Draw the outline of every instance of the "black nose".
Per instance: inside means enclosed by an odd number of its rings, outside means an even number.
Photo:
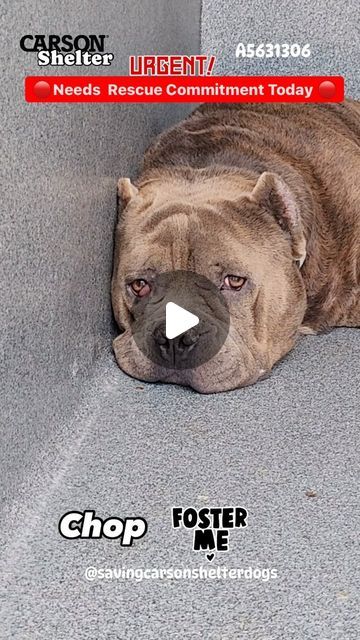
[[[153,334],[156,347],[163,360],[168,364],[174,364],[186,361],[192,353],[199,339],[199,332],[197,326],[190,329],[183,334],[172,339],[167,339],[165,331],[165,325],[163,324],[157,326]]]

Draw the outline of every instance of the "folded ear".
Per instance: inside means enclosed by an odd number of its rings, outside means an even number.
[[[300,268],[306,259],[306,242],[302,227],[300,212],[294,195],[283,179],[271,172],[263,172],[259,178],[249,198],[263,207],[273,215],[279,225],[290,238],[294,260],[298,260]]]
[[[130,178],[120,178],[117,183],[118,195],[126,207],[129,203],[129,202],[139,194],[139,190],[132,184]]]

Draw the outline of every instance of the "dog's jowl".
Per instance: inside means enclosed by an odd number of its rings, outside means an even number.
[[[118,181],[122,208],[117,228],[112,292],[113,308],[121,333],[114,341],[114,350],[119,366],[130,375],[144,380],[170,382],[188,385],[201,392],[223,391],[253,383],[268,374],[274,364],[292,348],[301,333],[315,333],[333,326],[360,326],[360,104],[352,101],[341,104],[303,105],[210,104],[201,106],[182,122],[158,137],[145,154],[143,168],[134,185],[126,177]],[[178,272],[196,274],[185,305],[188,311],[199,315],[198,325],[174,339],[169,337],[159,312],[160,306],[169,296],[176,305],[176,291],[164,291],[164,275]],[[207,358],[196,358],[197,350],[203,354],[210,335],[221,336]],[[224,301],[225,315],[218,298]],[[210,296],[212,289],[219,293]]]

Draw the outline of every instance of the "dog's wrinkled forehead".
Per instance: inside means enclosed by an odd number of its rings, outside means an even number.
[[[150,233],[156,231],[166,236],[171,234],[172,236],[179,237],[184,235],[189,236],[190,226],[194,226],[195,220],[195,208],[188,203],[179,201],[181,202],[172,202],[159,207],[152,206],[148,210],[146,218],[143,223],[143,232]]]
[[[251,191],[256,181],[242,177],[236,176],[236,181],[232,175],[222,176],[221,181],[221,186],[219,189],[219,180],[215,182],[213,178],[206,177],[198,175],[196,180],[190,181],[175,177],[149,180],[140,184],[141,193],[145,199],[152,203],[158,208],[165,204],[182,201],[184,204],[197,205],[203,205],[207,203],[213,203],[225,199],[231,200],[239,197],[239,191],[246,192]]]
[[[294,225],[294,234],[289,222],[293,219],[291,208],[277,190],[274,203],[266,195],[275,191],[271,174],[266,174],[253,186],[251,180],[244,178],[241,182],[241,191],[231,176],[217,181],[204,180],[199,182],[150,180],[136,187],[122,180],[120,192],[127,206],[123,217],[123,255],[136,262],[140,253],[150,262],[155,254],[157,262],[170,269],[206,269],[206,263],[219,262],[226,266],[242,267],[246,271],[253,271],[260,277],[270,269],[279,270],[289,260],[291,243],[294,257],[298,258],[302,251],[302,233]],[[281,226],[276,217],[277,207],[281,218]]]
[[[234,190],[232,182],[224,180],[219,190],[219,185],[215,190],[211,181],[197,182],[193,183],[177,181],[165,183],[157,180],[153,180],[140,186],[136,193],[132,192],[130,200],[125,200],[130,206],[130,215],[125,216],[125,220],[131,226],[141,230],[142,234],[150,234],[157,233],[169,241],[173,239],[179,240],[184,236],[188,238],[206,229],[208,237],[210,231],[216,227],[232,228],[232,216],[225,204],[239,199],[239,192]],[[226,219],[222,220],[222,213],[226,214]],[[244,181],[244,187],[248,183]]]
[[[154,246],[154,244],[159,248],[161,259],[168,262],[172,269],[180,269],[189,270],[194,268],[194,254],[195,240],[199,235],[200,229],[199,220],[195,210],[191,205],[179,202],[166,205],[152,211],[143,223],[143,232],[147,235],[149,246]]]

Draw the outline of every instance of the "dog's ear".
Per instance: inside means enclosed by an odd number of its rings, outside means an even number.
[[[117,184],[118,196],[122,202],[125,207],[129,204],[131,200],[137,197],[139,193],[139,191],[136,186],[134,186],[129,178],[120,178]]]
[[[271,172],[263,172],[259,178],[253,190],[250,195],[250,200],[257,203],[273,215],[279,225],[290,238],[294,260],[298,261],[300,268],[306,259],[306,242],[302,227],[300,212],[294,195],[291,190],[281,177]]]

